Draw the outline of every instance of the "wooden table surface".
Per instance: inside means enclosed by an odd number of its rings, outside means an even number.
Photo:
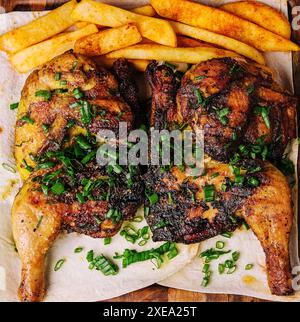
[[[244,296],[221,294],[208,294],[185,291],[156,285],[155,285],[106,301],[109,302],[266,302],[266,301],[250,297]],[[0,0],[0,5],[4,8],[6,12],[13,11],[28,11],[52,9],[67,1],[61,0]],[[294,81],[296,94],[300,97],[300,54],[294,54]],[[296,32],[293,32],[293,37],[300,45],[300,31]],[[289,1],[290,7],[293,7],[300,4],[300,0]],[[300,162],[298,162],[298,173],[300,173]],[[299,121],[299,114],[298,117],[298,125]]]

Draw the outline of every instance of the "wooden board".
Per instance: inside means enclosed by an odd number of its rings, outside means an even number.
[[[207,294],[180,290],[156,285],[155,285],[106,301],[109,302],[266,302],[266,301],[250,297],[244,296],[220,294]],[[24,11],[47,10],[54,8],[67,1],[61,0],[0,0],[0,5],[4,8],[6,12],[15,11]],[[296,95],[300,98],[300,54],[296,53],[293,57],[294,63],[294,82]],[[293,40],[298,42],[300,45],[300,31],[296,32],[293,32]],[[290,7],[293,7],[300,4],[300,0],[293,0],[289,1]],[[298,157],[298,175],[300,172],[300,157]],[[298,113],[298,125],[300,120],[299,118],[300,113]]]

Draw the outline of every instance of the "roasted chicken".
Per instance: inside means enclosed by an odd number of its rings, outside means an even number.
[[[152,231],[154,241],[173,241],[185,243],[195,243],[228,231],[233,231],[245,220],[255,233],[265,252],[269,284],[272,294],[285,295],[292,292],[288,243],[293,217],[293,213],[290,188],[284,175],[266,159],[278,162],[289,140],[294,137],[296,100],[282,90],[274,81],[270,72],[263,67],[245,61],[224,58],[207,61],[194,66],[184,75],[181,81],[170,67],[153,62],[148,66],[147,73],[148,80],[152,89],[151,126],[157,130],[190,127],[204,130],[205,170],[201,176],[188,176],[182,167],[174,166],[169,168],[151,167],[145,176],[146,192],[158,195],[156,204],[148,200],[149,214],[146,218]]]
[[[76,232],[99,238],[111,236],[117,233],[124,219],[132,218],[143,199],[143,187],[138,167],[131,166],[122,168],[118,165],[100,166],[96,161],[96,153],[99,145],[95,136],[100,129],[110,129],[117,132],[119,121],[126,122],[129,128],[133,127],[134,118],[131,109],[119,92],[119,85],[113,75],[82,56],[69,52],[56,58],[29,76],[23,89],[16,128],[15,139],[16,144],[15,155],[18,167],[25,183],[15,199],[12,211],[13,234],[22,263],[22,274],[19,294],[21,301],[40,301],[44,294],[44,262],[47,251],[56,237],[62,229],[72,232]],[[122,77],[120,69],[130,71],[127,61],[120,61],[115,67],[116,74],[120,75],[119,80],[122,85]],[[126,77],[126,87],[131,82]],[[134,108],[138,108],[136,99]]]

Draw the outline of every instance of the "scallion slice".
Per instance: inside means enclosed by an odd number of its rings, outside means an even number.
[[[54,271],[57,271],[62,267],[66,260],[65,259],[61,259],[57,261],[54,268]]]
[[[47,101],[49,101],[52,97],[52,95],[50,91],[46,90],[39,90],[35,92],[35,96],[37,97],[41,97],[45,99]]]
[[[18,108],[19,107],[19,103],[17,102],[18,103],[14,103],[10,104],[10,110],[13,110]]]

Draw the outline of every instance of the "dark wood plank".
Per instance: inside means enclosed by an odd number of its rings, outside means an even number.
[[[163,287],[158,285],[154,285],[143,289],[129,293],[120,297],[108,300],[107,302],[164,302],[168,301],[173,302],[266,302],[263,300],[244,296],[220,294],[208,294],[192,292],[169,288]],[[4,7],[6,12],[21,10],[22,11],[27,11],[52,9],[68,1],[60,0],[0,0],[0,6]],[[294,77],[295,93],[300,99],[300,54],[298,53],[293,54]],[[299,44],[300,44],[300,31],[293,31],[293,40]],[[290,8],[300,4],[300,0],[289,0]],[[300,173],[300,156],[298,156],[298,173]],[[298,125],[300,120],[298,112]],[[300,208],[300,199],[299,201],[299,210]]]

